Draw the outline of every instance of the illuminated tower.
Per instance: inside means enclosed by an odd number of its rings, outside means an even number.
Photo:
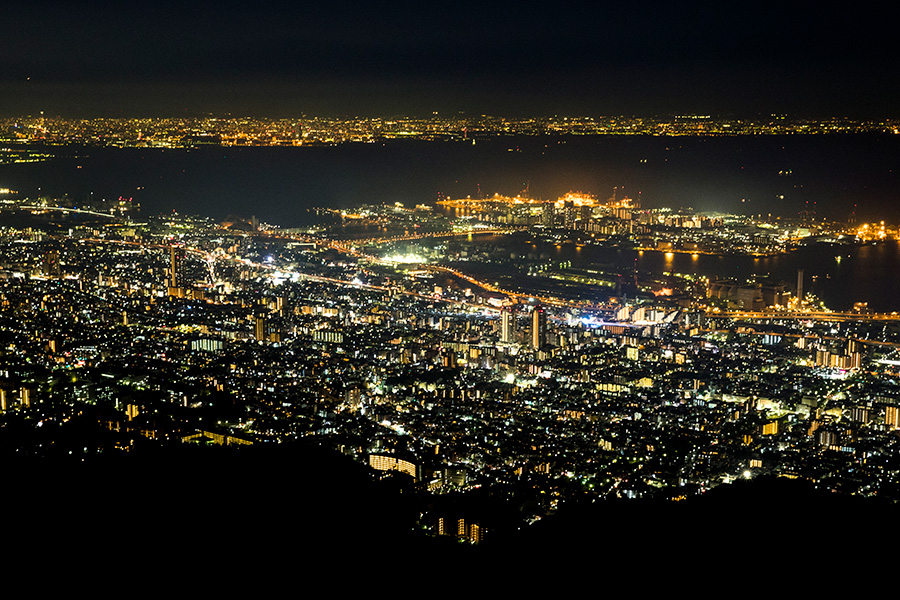
[[[541,348],[546,345],[547,323],[547,317],[544,308],[539,305],[534,308],[532,316],[532,347],[536,350]]]
[[[267,339],[266,331],[267,327],[265,314],[261,312],[257,312],[255,319],[255,327],[254,331],[256,339],[262,341],[266,341]]]
[[[183,257],[179,250],[174,247],[170,247],[170,257],[169,278],[168,287],[173,288],[181,287],[183,276]]]
[[[804,269],[800,268],[797,273],[797,303],[796,308],[799,309],[802,307],[803,295],[803,289]]]
[[[579,210],[572,201],[564,201],[564,227],[567,229],[574,229],[579,214]]]
[[[555,204],[552,202],[545,202],[542,204],[541,219],[541,224],[546,227],[554,227],[555,208]]]
[[[501,312],[501,342],[506,343],[510,343],[515,339],[514,322],[514,315],[512,311],[509,307],[504,307]]]

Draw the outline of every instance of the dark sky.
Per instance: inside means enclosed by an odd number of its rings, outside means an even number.
[[[92,3],[31,2],[5,3],[0,50],[0,114],[7,116],[38,113],[68,116],[154,116],[226,113],[266,116],[327,115],[424,115],[434,111],[516,115],[581,114],[589,115],[695,113],[750,115],[777,112],[801,116],[895,117],[900,82],[896,36],[897,8],[858,8],[855,4],[730,2],[708,3],[662,2],[559,2],[540,4],[521,2],[371,2],[363,3],[194,2]]]

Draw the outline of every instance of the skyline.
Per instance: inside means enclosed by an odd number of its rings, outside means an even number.
[[[0,51],[2,115],[47,113],[65,116],[180,116],[210,113],[279,116],[300,114],[425,115],[434,112],[488,114],[731,114],[786,113],[815,117],[883,118],[890,115],[898,91],[896,53],[889,43],[890,14],[754,5],[754,10],[697,4],[685,8],[647,1],[627,8],[569,3],[552,11],[528,11],[510,2],[483,6],[468,2],[446,7],[423,7],[403,2],[387,7],[348,3],[320,11],[285,4],[199,3],[188,8],[165,2],[136,8],[100,3],[74,7],[51,1],[23,4],[8,9],[12,26]]]
[[[425,543],[437,538],[494,548],[542,530],[531,525],[585,506],[654,515],[654,505],[715,500],[723,487],[758,505],[736,481],[797,479],[786,489],[897,502],[898,317],[860,301],[844,312],[827,311],[815,292],[815,270],[800,271],[796,295],[787,283],[723,280],[600,265],[588,270],[539,250],[564,243],[616,253],[626,249],[619,232],[642,237],[667,259],[678,250],[700,252],[715,239],[749,259],[766,233],[706,220],[644,219],[622,202],[594,206],[587,212],[564,205],[551,210],[484,213],[498,234],[429,210],[374,205],[325,229],[292,233],[258,223],[220,224],[208,218],[175,216],[97,220],[98,213],[76,220],[27,207],[5,208],[9,217],[31,217],[30,227],[0,230],[6,276],[0,279],[4,368],[0,373],[0,421],[10,465],[91,469],[112,465],[133,474],[176,457],[222,459],[219,482],[234,482],[235,466],[263,452],[274,479],[305,460],[293,449],[313,443],[334,467],[315,479],[303,478],[301,490],[314,491],[346,482],[352,467],[375,485],[403,494],[406,521],[375,533],[378,542]],[[338,513],[328,524],[330,537],[340,543],[361,533],[355,522]],[[418,229],[424,255],[411,264],[390,258]],[[229,510],[249,510],[230,493],[221,504]],[[171,477],[153,493],[184,492]],[[807,257],[839,252],[826,245],[808,249]],[[164,517],[163,532],[181,530],[181,522]],[[271,492],[234,484],[268,502]],[[510,254],[516,239],[526,243],[521,254]],[[122,494],[121,479],[102,478]],[[486,283],[477,278],[485,268],[493,272]],[[539,297],[546,289],[567,296]]]
[[[535,8],[519,3],[344,3],[311,8],[303,4],[234,2],[78,3],[39,0],[7,6],[0,62],[0,454],[12,471],[18,548],[38,566],[106,564],[86,541],[99,536],[128,560],[123,573],[165,560],[190,572],[217,555],[273,573],[293,538],[341,550],[417,550],[432,566],[462,550],[541,553],[597,538],[592,561],[670,562],[673,540],[703,541],[730,562],[770,555],[778,531],[814,524],[812,539],[837,542],[848,528],[834,514],[892,515],[900,497],[900,120],[894,101],[900,90],[890,11],[804,6],[570,2]]]

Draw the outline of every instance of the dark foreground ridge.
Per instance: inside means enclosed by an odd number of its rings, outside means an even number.
[[[884,540],[882,525],[896,520],[897,508],[880,500],[823,492],[806,483],[765,477],[723,486],[681,502],[658,500],[609,501],[571,505],[525,529],[499,528],[486,543],[475,547],[428,535],[417,524],[422,496],[403,479],[374,480],[366,468],[335,452],[301,444],[233,449],[184,446],[71,462],[62,459],[8,460],[7,496],[17,507],[4,519],[4,538],[25,555],[39,557],[41,564],[90,570],[102,565],[116,569],[168,564],[191,577],[240,565],[240,569],[280,569],[288,565],[336,564],[342,560],[365,561],[374,557],[405,556],[413,567],[473,560],[596,560],[609,567],[626,564],[638,557],[655,565],[667,565],[689,549],[708,562],[792,552],[793,561],[809,560],[822,542],[834,547]]]
[[[883,539],[887,532],[877,524],[891,522],[899,516],[896,505],[878,499],[834,493],[817,489],[811,483],[770,477],[762,477],[752,481],[739,481],[678,502],[655,499],[617,500],[564,509],[534,525],[517,543],[532,548],[551,547],[583,539],[606,540],[598,549],[598,554],[611,556],[626,551],[640,551],[655,548],[657,552],[672,552],[699,544],[705,546],[707,552],[729,551],[742,553],[771,552],[788,539],[792,551],[812,548],[826,539],[830,545],[848,541]]]

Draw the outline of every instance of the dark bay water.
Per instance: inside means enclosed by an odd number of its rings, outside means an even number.
[[[682,273],[704,274],[710,276],[745,278],[755,275],[785,282],[792,291],[796,285],[798,269],[804,269],[804,290],[814,294],[824,301],[827,307],[836,310],[850,310],[855,302],[867,302],[870,309],[879,312],[900,311],[900,244],[892,240],[874,245],[851,247],[819,245],[801,248],[791,253],[765,258],[756,258],[745,256],[720,256],[676,254],[669,259],[665,253],[646,252],[638,257],[639,268],[654,272],[658,269]]]
[[[800,248],[790,253],[765,258],[737,255],[695,255],[680,253],[668,254],[663,252],[602,249],[588,246],[579,249],[572,244],[562,244],[558,248],[550,247],[551,254],[585,267],[610,264],[625,272],[635,268],[641,273],[671,273],[743,280],[752,277],[786,283],[788,289],[795,290],[798,269],[804,269],[804,291],[820,297],[828,308],[835,310],[851,310],[855,302],[867,302],[870,309],[879,312],[900,311],[900,243],[892,240],[874,245],[851,247],[820,245]]]
[[[833,310],[851,310],[855,302],[867,302],[869,309],[878,312],[900,311],[900,241],[890,240],[871,245],[843,246],[820,244],[802,247],[785,254],[759,258],[743,255],[716,255],[662,252],[603,247],[586,244],[542,242],[525,236],[480,235],[472,238],[481,250],[511,261],[510,273],[531,261],[535,264],[552,264],[569,263],[572,269],[592,269],[611,276],[622,275],[627,282],[635,272],[643,278],[669,274],[685,276],[705,276],[711,280],[730,278],[740,280],[755,279],[762,282],[783,283],[792,293],[796,287],[798,269],[804,269],[804,293],[815,295]],[[494,267],[487,263],[460,263],[460,267],[487,278]],[[605,297],[609,291],[599,291]]]
[[[192,150],[73,148],[50,149],[60,157],[45,163],[0,165],[0,187],[11,187],[26,196],[133,197],[150,213],[175,210],[222,217],[229,213],[252,214],[287,227],[304,224],[309,206],[348,207],[364,203],[402,202],[408,205],[432,202],[441,194],[452,197],[518,193],[527,188],[533,197],[554,198],[573,189],[608,198],[615,186],[647,207],[690,206],[700,210],[791,215],[810,208],[825,217],[846,219],[855,207],[860,218],[900,223],[900,136],[866,135],[734,137],[730,138],[596,137],[502,137],[472,143],[401,140],[386,143],[294,148],[203,148]]]
[[[385,143],[296,148],[204,148],[190,150],[78,148],[52,148],[58,158],[42,163],[0,165],[0,185],[27,197],[68,195],[74,199],[132,197],[149,213],[176,211],[222,218],[230,214],[251,216],[287,227],[309,224],[313,207],[345,208],[365,203],[432,203],[441,195],[452,197],[519,193],[527,188],[532,197],[555,198],[571,189],[609,197],[614,186],[649,208],[691,206],[699,210],[792,216],[803,210],[814,210],[818,216],[844,220],[854,211],[860,220],[882,220],[896,226],[900,221],[900,136],[875,135],[793,136],[723,138],[601,137],[504,137],[471,143],[404,140]],[[661,252],[616,257],[584,255],[584,265],[623,262],[647,272],[671,271],[720,276],[766,275],[794,284],[798,267],[806,269],[807,289],[820,295],[831,308],[848,309],[856,301],[867,301],[874,310],[900,310],[900,250],[895,242],[854,248],[811,248],[772,258],[692,256],[677,254],[669,260]]]

